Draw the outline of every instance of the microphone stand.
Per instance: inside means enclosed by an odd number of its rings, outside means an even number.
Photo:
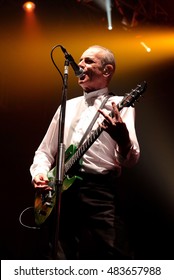
[[[65,114],[66,106],[67,95],[68,81],[68,74],[69,60],[67,59],[65,60],[64,71],[64,75],[62,91],[62,98],[61,102],[60,113],[58,131],[58,146],[56,160],[56,172],[55,181],[56,199],[54,213],[55,222],[53,226],[53,259],[57,259],[58,246],[59,234],[60,214],[61,197],[61,193],[64,177],[65,154],[64,135]]]

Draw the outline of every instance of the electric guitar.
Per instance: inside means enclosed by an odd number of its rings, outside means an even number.
[[[83,180],[81,177],[75,175],[71,176],[69,175],[73,173],[72,170],[78,170],[73,167],[79,166],[82,157],[85,153],[102,133],[103,129],[101,126],[98,126],[96,130],[94,130],[83,144],[78,148],[74,145],[70,145],[68,149],[66,150],[65,155],[64,178],[62,188],[61,190],[62,192],[66,190],[73,184],[76,179]],[[48,185],[52,187],[52,190],[50,191],[37,190],[35,194],[34,209],[35,219],[36,225],[40,225],[45,222],[45,221],[51,213],[56,201],[56,185],[55,181],[56,173],[56,166],[47,174],[49,182]],[[137,87],[123,97],[123,99],[116,105],[119,111],[126,107],[134,106],[134,104],[146,89],[147,85],[146,81],[141,82],[143,83],[137,85]]]

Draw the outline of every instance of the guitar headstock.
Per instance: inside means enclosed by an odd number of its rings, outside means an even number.
[[[143,83],[138,84],[136,88],[131,90],[131,92],[125,95],[121,102],[117,105],[119,110],[120,110],[124,107],[129,107],[132,106],[133,108],[135,103],[139,98],[143,94],[147,87],[147,82],[145,81],[141,82]]]

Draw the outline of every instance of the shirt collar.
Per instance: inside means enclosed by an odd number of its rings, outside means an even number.
[[[86,101],[88,101],[94,98],[96,98],[100,96],[108,93],[109,91],[107,87],[105,87],[105,88],[90,92],[89,93],[85,92],[84,93],[84,97]]]

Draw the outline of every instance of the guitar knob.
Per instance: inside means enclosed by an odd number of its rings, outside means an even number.
[[[39,215],[46,216],[47,213],[43,210],[40,210],[38,213]]]

